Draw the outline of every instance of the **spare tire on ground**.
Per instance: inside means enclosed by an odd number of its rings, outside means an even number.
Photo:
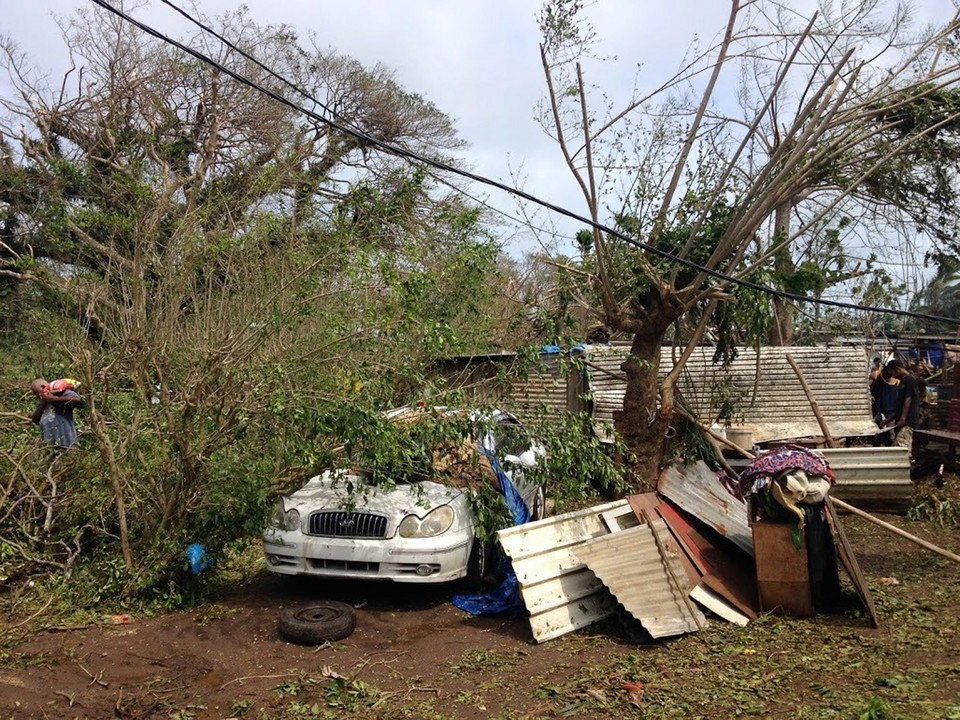
[[[281,610],[278,627],[281,636],[290,642],[306,645],[317,645],[346,638],[354,631],[356,624],[356,614],[352,607],[342,602],[321,600],[294,607]]]

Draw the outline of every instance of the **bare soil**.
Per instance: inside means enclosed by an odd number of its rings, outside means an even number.
[[[449,604],[452,588],[291,581],[262,574],[252,583],[239,587],[196,610],[155,617],[132,617],[130,624],[38,629],[41,618],[6,617],[8,643],[0,648],[0,718],[300,718],[323,717],[392,718],[585,718],[628,717],[725,718],[737,716],[802,717],[887,718],[960,718],[960,566],[858,519],[847,517],[844,523],[876,599],[883,627],[873,631],[859,610],[805,620],[764,616],[742,629],[714,620],[704,638],[691,636],[643,645],[632,643],[613,620],[541,645],[533,644],[525,617],[475,618]],[[278,608],[316,598],[339,599],[357,607],[357,629],[351,636],[326,648],[303,647],[285,642],[277,633]],[[960,554],[960,533],[937,524],[884,516],[889,521]]]

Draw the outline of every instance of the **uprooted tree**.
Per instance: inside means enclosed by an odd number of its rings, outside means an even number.
[[[957,227],[956,172],[960,110],[956,88],[960,73],[956,55],[957,20],[916,34],[909,25],[909,9],[899,4],[889,15],[881,2],[825,4],[820,13],[805,19],[780,2],[731,0],[727,24],[715,46],[687,57],[679,71],[646,94],[618,102],[589,86],[583,68],[595,39],[578,0],[552,0],[543,8],[541,53],[547,91],[541,122],[554,138],[581,189],[591,221],[616,229],[610,234],[594,226],[587,238],[577,238],[590,251],[574,271],[588,276],[580,297],[612,329],[633,335],[631,351],[622,368],[628,380],[623,407],[614,424],[638,459],[638,484],[654,480],[662,454],[662,440],[677,406],[677,381],[688,357],[709,327],[751,326],[757,336],[771,332],[790,343],[793,322],[786,302],[769,296],[710,273],[802,291],[850,278],[852,269],[841,264],[830,279],[813,263],[803,264],[802,246],[825,227],[841,233],[867,211],[942,239]],[[660,380],[660,351],[668,332],[676,326],[676,363]],[[738,93],[721,92],[739,78],[745,78]]]

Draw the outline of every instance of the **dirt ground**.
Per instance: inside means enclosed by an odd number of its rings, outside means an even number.
[[[25,618],[4,618],[11,641],[0,648],[0,718],[308,718],[319,717],[394,718],[727,718],[741,716],[821,718],[960,718],[960,567],[863,521],[848,517],[844,523],[875,596],[883,627],[873,631],[858,610],[804,620],[762,616],[743,629],[714,620],[704,638],[691,636],[639,646],[628,640],[613,620],[541,645],[533,644],[526,618],[474,618],[449,604],[450,588],[298,582],[261,574],[253,583],[235,589],[197,610],[156,617],[133,617],[128,625],[99,624],[73,629],[37,629],[32,622],[9,632]],[[348,638],[325,648],[287,644],[277,633],[278,608],[318,597],[347,601],[357,608],[357,630]],[[960,554],[960,533],[934,523],[884,518]]]

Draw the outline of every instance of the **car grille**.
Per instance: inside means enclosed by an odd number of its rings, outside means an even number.
[[[311,535],[338,537],[365,538],[386,538],[387,526],[387,518],[383,516],[360,512],[349,513],[342,511],[324,511],[310,514],[307,532]]]

